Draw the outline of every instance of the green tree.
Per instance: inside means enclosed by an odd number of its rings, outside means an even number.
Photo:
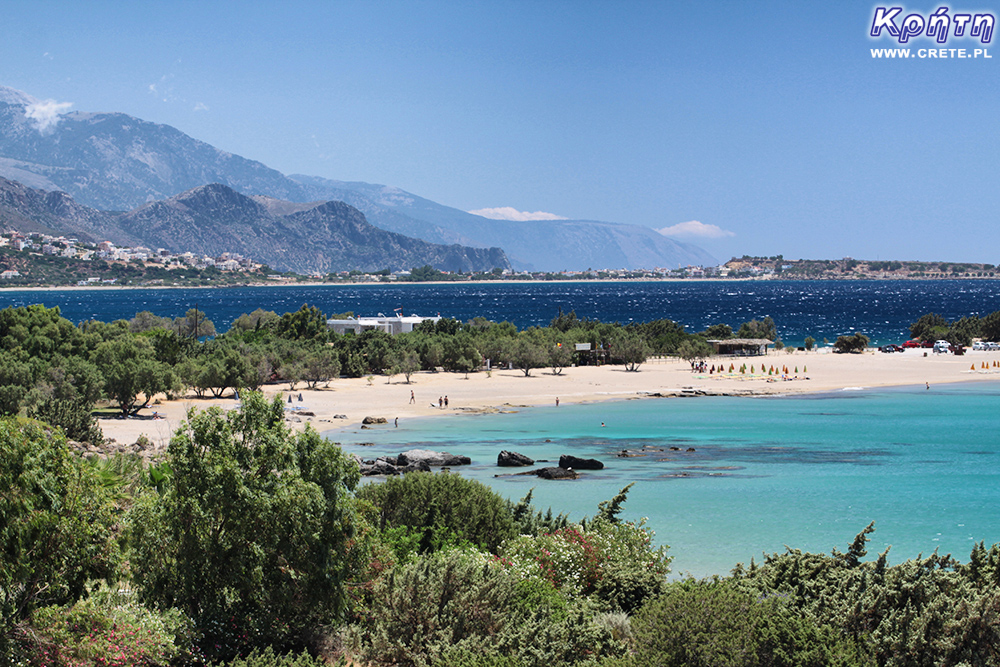
[[[326,322],[326,318],[318,308],[304,304],[294,313],[284,313],[277,323],[276,330],[279,336],[299,340],[313,339],[318,340],[326,340],[328,336],[328,330]]]
[[[764,339],[774,341],[777,337],[776,325],[771,317],[767,316],[762,320],[752,320],[741,325],[736,335],[736,338],[751,339]]]
[[[123,415],[128,416],[147,406],[157,393],[169,391],[176,386],[176,377],[170,367],[156,360],[153,348],[146,340],[131,335],[99,344],[94,354],[94,362],[100,368],[104,378],[104,393],[117,403]],[[144,399],[144,403],[138,404],[140,394]]]
[[[719,340],[728,339],[733,337],[733,332],[732,327],[727,324],[720,323],[709,326],[706,330],[701,333],[704,338],[710,340]]]
[[[197,340],[206,337],[210,337],[216,335],[216,330],[214,324],[206,318],[205,314],[193,308],[188,310],[184,317],[179,317],[174,320],[173,327],[178,336],[191,338]]]
[[[307,353],[303,361],[303,372],[302,376],[310,389],[314,389],[320,383],[328,384],[332,380],[340,377],[340,363],[338,355],[331,349],[325,346]]]
[[[321,626],[339,620],[345,608],[345,554],[353,529],[348,493],[359,481],[358,465],[309,427],[293,434],[284,424],[284,407],[279,397],[268,403],[258,392],[243,394],[240,409],[224,413],[216,407],[204,412],[192,411],[169,445],[168,462],[172,472],[164,494],[148,497],[133,512],[130,523],[134,551],[131,563],[144,598],[163,607],[176,606],[193,618],[203,635],[202,645],[209,658],[227,658],[250,648],[271,645],[301,646],[306,636]]]
[[[548,351],[542,344],[530,339],[523,334],[508,343],[503,353],[506,361],[512,363],[514,367],[524,371],[525,378],[529,376],[532,369],[544,367],[549,361]]]
[[[420,358],[417,352],[413,350],[404,350],[401,354],[399,361],[399,370],[404,376],[408,385],[411,381],[411,376],[415,373],[420,370]]]
[[[941,315],[934,313],[929,313],[920,317],[917,322],[911,324],[910,329],[911,338],[925,340],[936,340],[944,336],[947,332],[949,325],[946,319]]]
[[[861,353],[866,349],[869,343],[868,337],[860,333],[856,333],[850,336],[839,336],[834,344],[834,351],[841,353]]]
[[[815,345],[816,341],[813,337],[807,336],[804,341],[804,346],[807,351],[811,351]]]
[[[653,352],[642,336],[626,331],[619,334],[613,341],[611,349],[612,357],[625,365],[625,371],[636,372],[641,364],[645,362]]]
[[[91,469],[70,453],[64,436],[36,422],[24,422],[0,418],[0,656],[13,655],[12,636],[15,626],[39,606],[70,603],[83,595],[87,579],[109,577],[116,570],[119,560],[111,503]]]

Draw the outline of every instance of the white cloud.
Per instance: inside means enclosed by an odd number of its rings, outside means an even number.
[[[683,237],[705,239],[717,239],[735,236],[734,232],[723,229],[715,225],[702,223],[698,221],[689,221],[656,230],[662,235],[670,237]]]
[[[208,111],[209,107],[205,104],[201,102],[197,102],[192,110],[196,112],[199,111]]]
[[[500,220],[523,221],[558,220],[566,220],[567,218],[550,213],[541,211],[531,212],[525,212],[519,211],[512,207],[497,207],[468,211],[469,213],[492,219]]]
[[[31,104],[26,106],[25,116],[34,122],[35,128],[42,134],[46,134],[52,132],[61,119],[61,115],[69,110],[73,103],[69,102],[64,102],[60,103],[50,99],[42,101],[36,101]]]

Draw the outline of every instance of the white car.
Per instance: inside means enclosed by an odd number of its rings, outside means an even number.
[[[942,340],[937,340],[934,345],[933,350],[936,353],[946,353],[951,351],[952,347],[950,343],[946,341]]]
[[[986,342],[981,341],[977,341],[973,343],[972,350],[988,350],[990,345]]]

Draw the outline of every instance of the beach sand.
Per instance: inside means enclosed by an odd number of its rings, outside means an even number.
[[[689,363],[671,358],[650,360],[634,372],[625,372],[623,365],[570,367],[555,375],[549,368],[533,370],[528,378],[522,371],[506,369],[472,373],[424,372],[413,374],[408,385],[403,376],[348,379],[338,379],[325,388],[307,390],[302,383],[292,392],[286,384],[264,386],[263,391],[268,398],[280,393],[286,402],[289,423],[294,429],[310,424],[319,431],[360,425],[365,417],[382,417],[388,421],[449,416],[527,406],[554,406],[558,397],[560,405],[671,395],[750,395],[837,391],[850,388],[929,385],[929,391],[944,383],[1000,380],[1000,352],[967,351],[965,355],[935,354],[929,350],[911,349],[901,353],[832,354],[828,349],[808,352],[772,351],[768,356],[745,358],[718,357],[709,359],[708,366],[725,364],[724,374],[692,373]],[[127,446],[143,435],[155,445],[153,452],[161,452],[190,409],[203,410],[216,405],[227,411],[239,405],[229,391],[222,399],[187,397],[167,402],[164,397],[134,418],[98,420],[105,437]],[[781,381],[780,370],[786,367],[794,379]],[[774,366],[780,372],[769,377],[766,368]],[[448,407],[439,407],[439,399],[448,396]],[[747,363],[747,374],[739,375],[740,364]],[[727,373],[731,362],[737,368],[734,374]],[[752,377],[748,370],[752,364],[756,372]]]

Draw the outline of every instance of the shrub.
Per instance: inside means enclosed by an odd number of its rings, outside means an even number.
[[[52,606],[37,610],[31,620],[31,634],[34,638],[36,655],[42,657],[41,664],[104,665],[111,667],[164,667],[179,661],[195,661],[193,626],[178,610],[154,611],[139,605],[131,593],[118,588],[110,589],[105,587],[93,593],[91,597],[67,607]]]
[[[27,618],[36,607],[71,603],[83,595],[87,579],[110,576],[117,568],[120,556],[114,533],[115,525],[112,505],[92,469],[70,453],[62,433],[34,422],[0,418],[0,655],[9,655],[14,649],[11,643],[12,633],[17,623]]]
[[[512,666],[541,667],[582,662],[593,656],[622,654],[623,645],[613,639],[610,629],[595,622],[596,606],[583,599],[551,606],[524,586],[518,575],[498,566],[486,554],[454,551],[427,555],[389,573],[378,583],[368,618],[344,631],[345,644],[370,664],[407,666],[418,665],[504,667]]]
[[[834,665],[874,665],[874,661],[864,656],[858,648],[830,626],[819,627],[792,608],[780,596],[756,597],[739,590],[729,582],[699,582],[687,581],[670,585],[666,593],[648,604],[631,621],[635,636],[636,664],[669,667],[754,667],[758,665],[797,667],[828,667]]]
[[[323,667],[326,663],[303,652],[299,654],[291,653],[283,654],[275,653],[272,647],[267,647],[263,650],[255,649],[245,657],[236,659],[228,663],[226,667]],[[340,665],[346,664],[341,661]]]
[[[348,492],[359,480],[358,468],[338,448],[311,429],[292,434],[284,424],[284,409],[279,397],[268,404],[259,393],[247,392],[242,398],[242,408],[224,414],[218,409],[189,413],[189,422],[174,435],[168,450],[169,475],[161,479],[163,495],[146,497],[131,514],[134,573],[145,598],[163,607],[177,606],[192,617],[203,634],[203,645],[209,658],[228,658],[241,651],[268,645],[301,646],[316,628],[338,619],[346,609],[343,581],[347,573],[348,542],[353,530]]]
[[[502,543],[515,535],[515,526],[507,501],[480,482],[466,479],[454,473],[411,473],[403,476],[390,478],[384,484],[368,484],[357,491],[359,499],[369,501],[376,509],[377,514],[371,522],[383,531],[405,526],[421,533],[418,551],[424,553],[464,540],[495,554]]]

